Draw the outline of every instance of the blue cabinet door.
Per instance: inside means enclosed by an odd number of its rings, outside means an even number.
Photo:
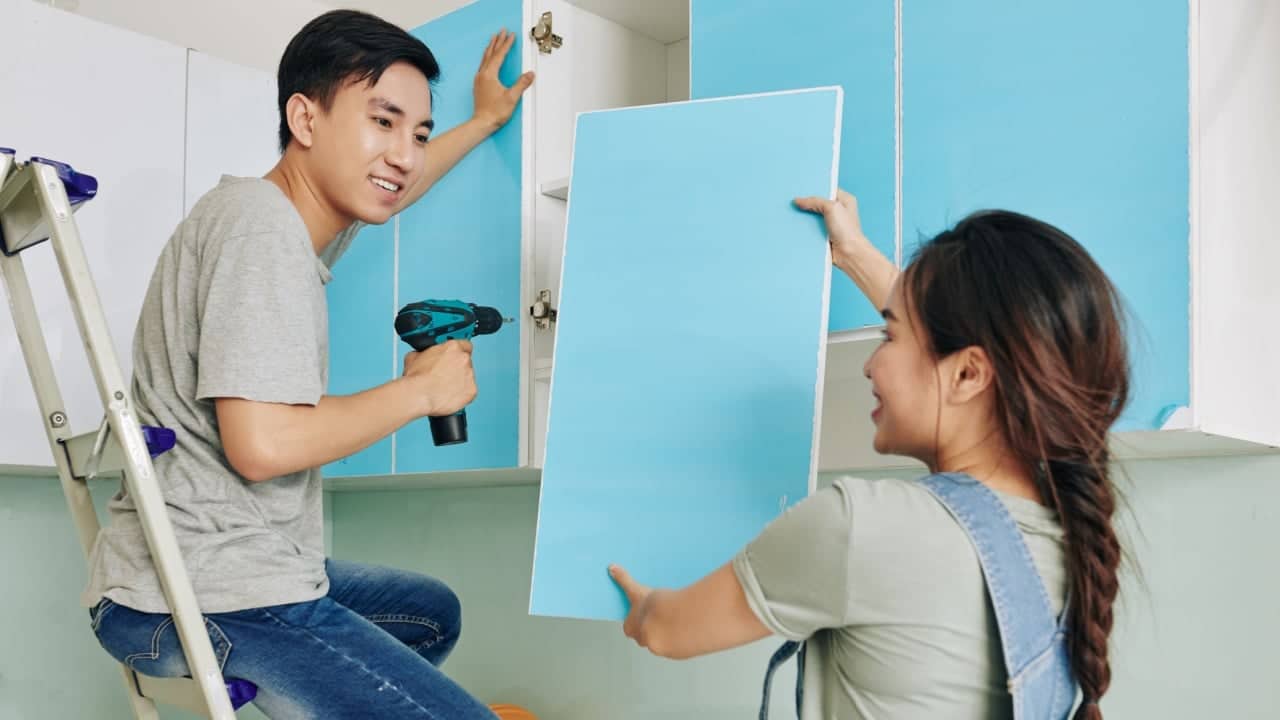
[[[394,300],[393,293],[394,232],[394,219],[381,226],[370,226],[363,228],[334,268],[334,277],[326,286],[329,315],[329,393],[337,395],[354,394],[388,382],[400,373],[394,365],[394,343],[397,339],[393,327]],[[386,474],[392,470],[391,438],[387,437],[361,452],[326,465],[322,472],[328,477]]]
[[[980,0],[958,4],[949,0],[915,0],[902,4],[903,224],[904,262],[915,245],[977,208],[998,207],[1024,212],[1057,225],[1083,243],[1117,285],[1130,314],[1130,350],[1134,366],[1134,396],[1117,429],[1157,428],[1166,408],[1189,403],[1188,98],[1187,3],[1156,0],[1117,3],[1100,0]]]
[[[806,0],[786,2],[775,0],[691,0],[691,96],[702,98],[820,86],[843,86],[844,94],[839,185],[858,196],[864,231],[887,256],[895,257],[895,0]],[[833,277],[829,326],[833,332],[881,324],[879,313],[841,272]],[[761,145],[779,140],[761,136]]]
[[[530,609],[534,614],[620,620],[625,613],[623,598],[604,572],[610,562],[620,563],[656,587],[684,586],[721,565],[784,509],[807,496],[816,476],[816,433],[831,267],[820,221],[792,207],[786,194],[825,195],[833,190],[840,91],[831,88],[762,96],[584,113],[577,121],[559,315]],[[760,146],[760,134],[782,140]]]
[[[506,317],[521,318],[521,108],[509,123],[468,155],[420,201],[401,213],[397,275],[399,305],[426,299],[455,299],[497,307]],[[426,419],[406,425],[396,435],[396,473],[510,467],[518,465],[519,429],[520,324],[511,322],[496,334],[475,338],[474,360],[479,396],[468,408],[469,441],[458,446],[434,447]],[[428,45],[442,67],[442,78],[435,88],[432,110],[440,134],[472,116],[472,81],[489,38],[504,27],[522,37],[522,0],[480,0],[411,31]],[[509,86],[519,76],[522,38],[512,49],[499,76]],[[409,348],[401,343],[398,358]]]

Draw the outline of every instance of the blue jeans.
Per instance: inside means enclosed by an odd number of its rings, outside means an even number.
[[[298,718],[425,718],[435,720],[494,720],[495,715],[438,669],[458,641],[462,613],[456,595],[440,581],[418,574],[363,564],[328,560],[325,567],[331,584],[328,595],[313,601],[206,615],[206,626],[224,677],[245,679],[259,687],[253,704],[274,720]],[[171,615],[139,612],[105,599],[90,611],[94,632],[109,654],[137,672],[158,677],[190,676]]]

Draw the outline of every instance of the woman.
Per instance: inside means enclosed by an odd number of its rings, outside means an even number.
[[[649,590],[616,565],[609,570],[632,604],[624,632],[656,654],[682,659],[734,647],[775,634],[791,640],[770,664],[770,672],[803,642],[802,718],[1068,718],[1095,720],[1111,678],[1107,651],[1120,550],[1111,522],[1115,501],[1109,478],[1107,433],[1128,400],[1128,366],[1117,293],[1087,252],[1067,234],[1038,220],[1010,212],[978,212],[926,243],[901,273],[862,234],[854,198],[842,190],[837,199],[799,198],[797,207],[824,215],[835,262],[882,312],[886,322],[884,340],[864,366],[876,399],[874,449],[919,459],[931,472],[919,481],[841,479],[782,514],[728,564],[687,589]]]

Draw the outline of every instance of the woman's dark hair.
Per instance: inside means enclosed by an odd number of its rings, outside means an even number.
[[[1069,588],[1067,647],[1072,668],[1084,696],[1075,720],[1101,720],[1098,702],[1108,689],[1111,677],[1108,652],[1121,548],[1111,521],[1116,508],[1116,492],[1111,482],[1108,432],[1127,404],[1129,389],[1129,365],[1121,304],[1116,289],[1085,249],[1065,232],[1037,219],[1006,211],[983,211],[971,215],[923,245],[903,273],[903,287],[910,314],[919,320],[929,351],[938,359],[969,346],[982,347],[993,365],[997,417],[1005,440],[1016,459],[1035,472],[1041,492],[1058,513],[1064,530]]]
[[[366,81],[375,84],[386,69],[396,62],[407,62],[420,70],[431,84],[439,78],[440,68],[434,56],[425,44],[398,26],[367,13],[351,10],[335,10],[323,14],[308,22],[291,40],[282,56],[277,73],[277,103],[280,116],[279,133],[280,151],[284,151],[292,137],[285,114],[286,103],[293,94],[300,93],[317,101],[327,112],[338,89],[345,83]]]

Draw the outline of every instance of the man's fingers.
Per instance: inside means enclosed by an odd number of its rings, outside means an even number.
[[[501,64],[501,59],[503,56],[501,49],[508,34],[505,29],[495,34],[491,39],[484,56],[481,66],[481,70],[485,72],[492,72],[496,73],[496,66]]]
[[[496,77],[505,60],[506,56],[515,37],[513,33],[503,30],[494,38],[484,64],[480,70],[486,74]]]
[[[483,53],[480,65],[481,70],[485,69],[487,66],[495,45],[499,36],[498,33],[492,36]]]
[[[534,72],[527,72],[520,76],[512,87],[512,92],[517,99],[530,87],[534,80]]]

